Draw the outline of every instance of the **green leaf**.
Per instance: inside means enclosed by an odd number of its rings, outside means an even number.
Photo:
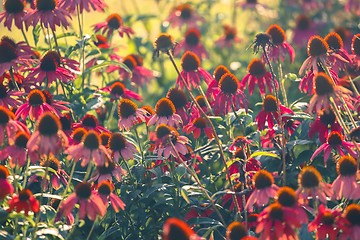
[[[37,234],[37,236],[48,235],[56,237],[56,239],[64,240],[64,239],[60,233],[59,233],[58,229],[54,228],[45,228],[41,229],[36,232]]]
[[[36,46],[37,46],[39,39],[41,28],[40,24],[39,24],[34,27],[32,32],[35,45]]]
[[[187,192],[183,187],[181,190],[181,194],[185,201],[189,204],[190,204],[190,201],[188,197]]]
[[[108,66],[112,65],[116,65],[121,67],[129,73],[131,74],[131,70],[123,63],[114,61],[105,61],[101,63],[86,69],[85,74],[90,73],[93,71],[99,70]]]
[[[276,154],[268,152],[260,151],[256,151],[258,152],[255,152],[252,154],[251,155],[249,158],[254,158],[260,156],[264,156],[271,157],[279,159],[281,158]]]
[[[5,240],[13,240],[14,238],[15,237],[11,235],[5,231],[1,230],[0,231],[0,239]]]

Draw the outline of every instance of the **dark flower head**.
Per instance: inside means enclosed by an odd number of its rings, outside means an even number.
[[[181,61],[181,65],[184,71],[188,72],[195,71],[199,68],[200,64],[200,60],[198,56],[194,53],[190,51],[186,51],[182,57]]]
[[[352,53],[358,56],[360,56],[360,33],[355,35],[354,36],[352,39],[351,50],[352,48]]]
[[[110,15],[109,15],[106,20],[108,27],[112,29],[117,29],[123,25],[123,21],[120,15],[115,13]]]
[[[307,50],[308,56],[317,57],[327,54],[328,49],[329,51],[329,46],[328,44],[322,37],[318,36],[312,36],[309,40],[307,46]]]
[[[272,40],[272,43],[275,45],[279,45],[283,43],[286,39],[285,31],[278,25],[277,24],[273,24],[267,29],[266,33],[270,35]]]
[[[330,32],[325,38],[325,40],[328,44],[330,49],[337,50],[342,49],[344,45],[343,41],[339,34],[338,34],[335,32]]]
[[[160,52],[163,52],[169,54],[170,52],[172,53],[176,44],[173,37],[169,34],[165,33],[161,33],[155,41],[154,44],[154,49],[153,58],[158,57]]]
[[[192,28],[188,30],[185,35],[185,41],[188,45],[193,46],[197,46],[199,44],[201,35],[200,31],[196,28]]]
[[[23,11],[25,7],[25,4],[26,2],[22,0],[6,0],[3,5],[4,8],[7,13],[14,14],[19,13]]]

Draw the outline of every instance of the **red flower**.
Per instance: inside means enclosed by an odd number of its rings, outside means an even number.
[[[14,195],[9,201],[9,209],[6,211],[10,212],[14,210],[19,213],[19,212],[24,211],[27,216],[29,211],[34,211],[32,212],[37,213],[40,209],[40,205],[39,203],[32,194],[32,192],[28,189],[24,189],[20,191],[19,191],[18,195]]]
[[[14,190],[13,186],[7,181],[8,175],[9,177],[9,173],[8,169],[4,166],[2,165],[0,165],[0,201],[1,201],[8,195],[9,195],[13,194]]]

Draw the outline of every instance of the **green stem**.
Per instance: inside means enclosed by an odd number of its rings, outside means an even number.
[[[202,88],[200,84],[198,87],[198,89],[200,93],[203,97],[206,105],[208,109],[209,109],[211,114],[214,115],[214,113],[209,102],[208,101],[207,97],[206,97]]]
[[[88,179],[91,173],[92,167],[92,161],[89,161],[86,172],[84,177],[83,182],[86,182]]]
[[[345,72],[348,77],[348,78],[350,82],[350,84],[355,93],[356,96],[359,96],[360,95],[358,89],[357,91],[357,87],[356,87],[352,78],[347,70],[345,68]]]
[[[20,91],[20,89],[15,79],[14,74],[12,66],[9,70],[9,71],[11,78],[13,84],[17,91]]]
[[[52,29],[51,28],[53,36],[56,50],[59,55],[60,56],[61,56],[60,51],[60,50],[57,39],[55,31]]]
[[[97,217],[96,217],[95,221],[93,223],[88,235],[86,239],[87,240],[89,240],[93,231],[94,231],[95,225],[96,225]]]
[[[288,101],[286,92],[285,87],[285,77],[284,79],[283,74],[281,62],[282,61],[278,60],[278,64],[279,80],[280,88],[282,93],[284,104],[287,108],[288,104]]]
[[[25,32],[23,27],[22,25],[21,30],[22,34],[24,38],[24,39],[28,46],[30,46],[30,45]]]
[[[137,129],[135,125],[134,125],[133,129],[134,129],[136,139],[138,143],[139,148],[141,156],[141,161],[144,167],[145,165],[145,159],[144,154],[141,143]]]
[[[29,156],[27,156],[27,164],[24,171],[24,178],[22,186],[22,188],[25,188],[26,186],[28,174],[27,172],[31,162],[29,158]]]

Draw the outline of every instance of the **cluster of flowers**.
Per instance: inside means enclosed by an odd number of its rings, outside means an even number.
[[[44,193],[55,191],[62,199],[52,199],[50,204],[57,212],[54,222],[65,220],[71,226],[76,222],[73,215],[76,205],[79,219],[87,218],[92,221],[105,216],[109,203],[115,212],[125,209],[125,204],[114,191],[114,183],[120,182],[127,173],[122,167],[136,155],[141,155],[141,164],[145,164],[144,152],[137,130],[138,125],[145,124],[150,144],[148,151],[156,155],[155,164],[145,167],[154,168],[159,165],[164,172],[172,172],[172,164],[184,165],[193,179],[197,179],[198,165],[205,160],[190,147],[190,138],[212,140],[218,143],[221,156],[225,162],[228,179],[232,190],[241,194],[226,194],[222,199],[224,205],[231,201],[230,209],[250,213],[243,223],[235,222],[228,226],[226,239],[257,239],[249,234],[248,229],[257,234],[260,239],[298,239],[298,230],[306,223],[310,232],[316,231],[317,239],[360,239],[359,217],[360,206],[354,202],[360,199],[360,189],[358,175],[360,147],[358,143],[359,131],[351,113],[358,110],[360,98],[352,79],[359,76],[360,62],[360,34],[353,35],[349,53],[340,35],[333,31],[324,38],[315,34],[309,37],[307,45],[308,56],[298,72],[302,77],[299,87],[300,91],[312,96],[306,110],[310,114],[316,114],[315,121],[310,125],[309,137],[313,138],[317,133],[320,145],[298,175],[298,190],[286,186],[280,187],[275,184],[274,173],[264,170],[258,159],[251,157],[252,140],[241,136],[235,138],[227,148],[233,159],[227,163],[222,150],[222,143],[209,116],[225,116],[233,112],[236,116],[239,109],[249,110],[249,102],[244,89],[252,96],[257,88],[262,99],[262,109],[255,118],[258,132],[266,130],[261,142],[264,149],[280,148],[283,162],[283,171],[278,171],[283,178],[283,186],[286,181],[286,142],[302,123],[295,118],[295,113],[288,104],[282,105],[279,98],[279,90],[283,87],[275,78],[271,65],[284,61],[288,54],[291,64],[295,58],[295,51],[286,40],[285,31],[278,25],[271,25],[265,33],[258,34],[253,44],[256,51],[262,49],[262,57],[251,60],[247,68],[247,74],[240,80],[227,66],[219,65],[212,74],[201,67],[201,60],[210,57],[201,42],[199,24],[205,24],[205,19],[198,15],[189,3],[177,6],[167,19],[173,26],[187,26],[185,38],[177,45],[171,35],[163,32],[154,42],[154,57],[164,53],[168,55],[178,73],[174,87],[168,90],[166,96],[158,100],[154,108],[146,105],[139,107],[135,101],[141,102],[143,97],[134,90],[147,85],[154,76],[152,71],[144,67],[142,57],[135,53],[124,57],[117,55],[110,45],[114,32],[131,37],[135,32],[126,26],[118,14],[110,14],[105,22],[94,25],[95,37],[94,43],[112,61],[121,62],[123,65],[110,65],[105,73],[118,73],[119,78],[96,92],[109,97],[110,102],[117,111],[119,132],[104,128],[95,115],[87,114],[80,120],[70,107],[70,102],[55,99],[51,90],[62,86],[64,95],[71,92],[73,81],[80,76],[80,64],[75,60],[63,57],[56,41],[55,32],[57,25],[68,29],[72,15],[81,14],[85,11],[104,11],[106,5],[102,0],[70,1],[39,0],[27,9],[25,0],[6,0],[0,20],[10,31],[13,25],[24,32],[31,26],[39,25],[54,33],[56,47],[40,54],[26,42],[17,42],[3,35],[0,42],[0,158],[5,164],[0,166],[0,202],[10,212],[39,213]],[[186,223],[170,217],[163,226],[163,239],[176,239],[180,233],[183,239],[202,239]],[[340,155],[336,162],[337,177],[331,184],[326,183],[319,171],[311,165],[324,150],[324,167],[332,154]],[[236,29],[225,25],[225,35],[215,42],[220,48],[229,47],[242,41],[236,36]],[[75,168],[86,168],[85,174],[82,181],[76,184],[72,193],[68,196]],[[41,181],[40,201],[33,194],[29,186],[36,181]],[[44,172],[32,175],[27,179],[30,166],[40,166]],[[336,209],[327,208],[327,203],[344,200],[344,206]],[[86,67],[90,68],[103,60],[96,57],[86,62]],[[249,1],[241,7],[267,7],[254,1]],[[136,134],[138,147],[126,134],[132,131]],[[181,55],[181,72],[173,59]],[[342,111],[354,126],[352,129],[345,123]],[[63,165],[72,165],[70,173],[62,169]],[[187,218],[200,214],[194,210]],[[314,215],[311,223],[306,211]],[[213,210],[204,213],[209,217]],[[114,111],[107,117],[113,119]],[[347,73],[342,79],[338,76]],[[204,84],[208,88],[203,92]],[[99,118],[104,115],[99,111]]]

